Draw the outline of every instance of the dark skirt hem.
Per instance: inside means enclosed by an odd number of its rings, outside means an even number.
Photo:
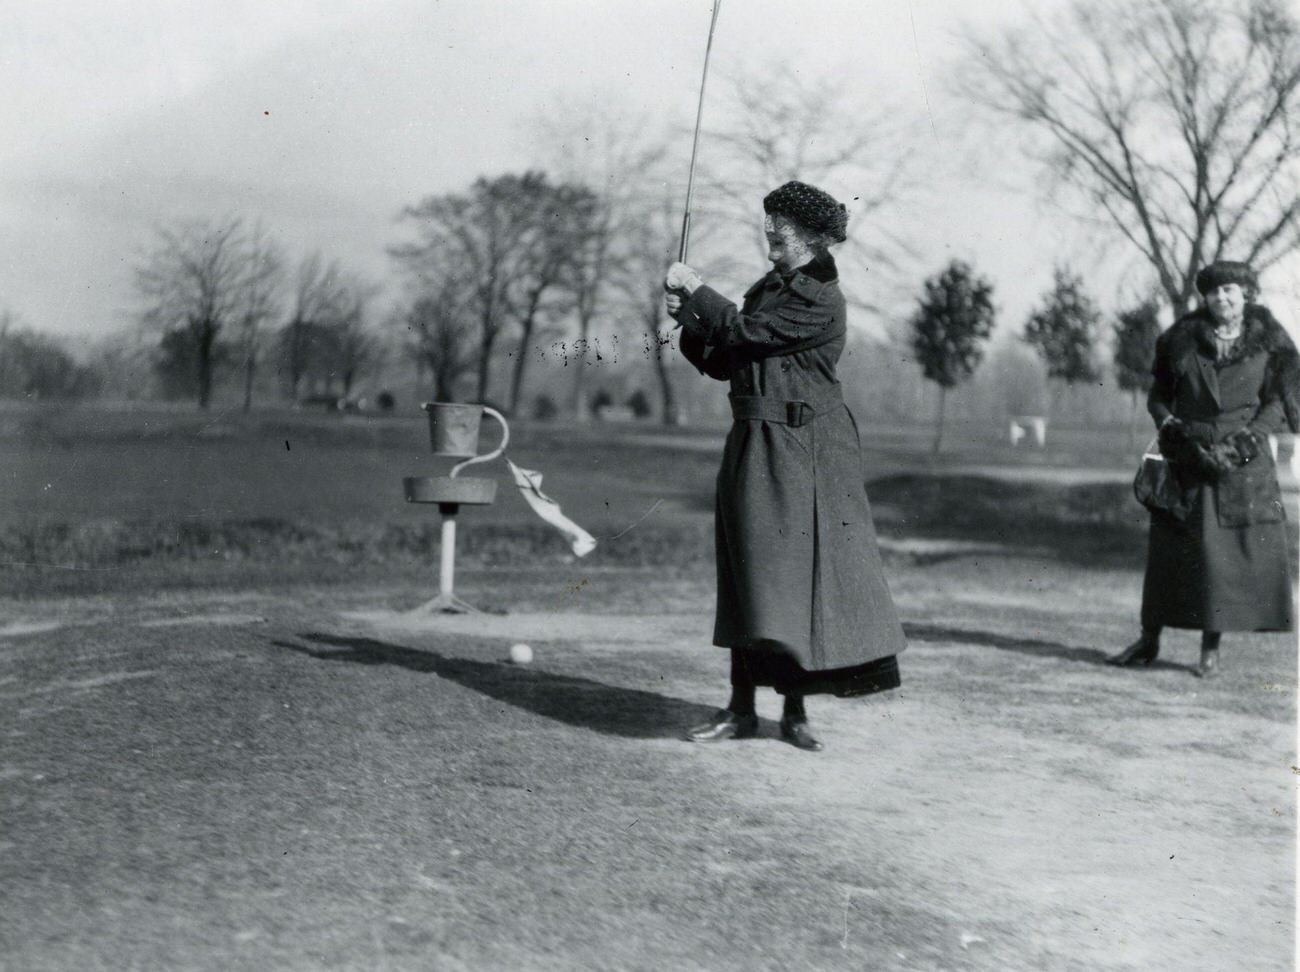
[[[774,688],[778,694],[814,695],[827,694],[842,698],[851,698],[869,695],[901,687],[901,676],[896,655],[885,656],[859,665],[825,670],[806,670],[788,655],[756,650],[732,648],[732,652],[742,653],[750,679],[757,686]]]
[[[1212,628],[1199,622],[1165,621],[1143,617],[1141,623],[1144,628],[1155,628],[1223,633],[1290,633],[1296,630],[1294,623],[1277,626],[1257,626],[1242,624],[1220,623]]]

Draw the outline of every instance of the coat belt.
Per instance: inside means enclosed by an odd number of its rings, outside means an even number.
[[[810,395],[808,400],[787,400],[764,396],[745,396],[729,395],[733,420],[760,420],[795,427],[799,427],[809,423],[819,416],[843,404],[842,388],[838,383],[815,395]]]

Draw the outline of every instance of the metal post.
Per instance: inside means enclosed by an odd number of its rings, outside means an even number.
[[[476,614],[481,612],[454,595],[456,524],[456,519],[461,503],[441,501],[438,505],[441,518],[439,571],[439,592],[437,596],[416,608],[412,613],[420,614],[437,613],[465,613]]]
[[[453,598],[457,505],[453,504],[439,504],[442,515],[441,534],[439,591],[442,598],[449,601]]]

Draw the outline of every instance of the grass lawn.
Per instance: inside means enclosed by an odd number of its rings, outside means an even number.
[[[1083,438],[1048,459],[961,452],[936,464],[883,431],[866,456],[890,580],[909,637],[901,690],[865,700],[810,700],[810,713],[828,750],[803,754],[776,738],[776,698],[760,696],[761,738],[710,747],[681,742],[680,732],[725,701],[726,654],[712,647],[711,494],[717,431],[527,429],[513,458],[546,474],[546,489],[603,542],[579,561],[511,495],[464,517],[458,593],[490,614],[428,617],[408,611],[434,592],[435,516],[400,502],[400,478],[432,464],[415,421],[364,423],[286,415],[199,417],[56,413],[0,414],[0,476],[0,585],[0,969],[316,969],[1053,970],[1290,970],[1295,930],[1295,641],[1287,636],[1225,637],[1223,678],[1194,680],[1195,635],[1173,632],[1150,671],[1118,671],[1100,662],[1135,634],[1144,523],[1115,467],[1077,469]],[[516,641],[534,646],[531,666],[504,661]]]
[[[403,476],[445,474],[452,461],[429,456],[426,429],[420,416],[379,419],[281,412],[199,415],[191,411],[8,408],[0,420],[0,594],[23,595],[340,580],[427,570],[436,555],[439,522],[434,509],[402,501]],[[1140,556],[1144,515],[1127,490],[1127,446],[1121,433],[1061,432],[1046,450],[1015,449],[993,437],[996,430],[954,430],[950,449],[936,460],[927,454],[928,429],[866,429],[864,467],[882,533],[890,538],[935,537],[1047,546],[1090,563],[1098,554],[1130,561]],[[713,482],[721,446],[721,429],[667,430],[654,426],[570,426],[518,423],[509,455],[519,464],[543,472],[545,490],[602,542],[590,562],[600,566],[701,563],[711,559]],[[565,564],[564,543],[523,504],[500,461],[466,471],[498,481],[497,502],[463,510],[457,561],[469,566]]]
[[[509,612],[475,618],[414,618],[402,610],[423,596],[413,584],[215,593],[189,592],[11,602],[0,637],[5,825],[0,863],[0,936],[10,969],[678,969],[1265,970],[1290,968],[1293,921],[1293,649],[1286,637],[1259,636],[1226,645],[1228,673],[1215,684],[1190,678],[1193,638],[1169,638],[1168,661],[1140,674],[1100,666],[1101,656],[1132,634],[1137,574],[982,554],[922,564],[895,557],[890,575],[909,634],[902,690],[862,702],[813,700],[810,711],[829,749],[805,755],[775,738],[776,699],[762,696],[763,738],[709,748],[678,741],[679,730],[707,716],[725,697],[725,655],[707,646],[712,582],[706,570],[470,570],[461,593]],[[507,646],[522,639],[535,646],[532,666],[506,664]]]

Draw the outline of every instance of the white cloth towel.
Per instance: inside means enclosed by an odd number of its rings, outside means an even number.
[[[575,555],[582,558],[596,547],[596,540],[586,531],[564,515],[560,506],[541,491],[542,473],[521,468],[507,458],[506,462],[525,501],[540,517],[560,531],[568,541]]]

